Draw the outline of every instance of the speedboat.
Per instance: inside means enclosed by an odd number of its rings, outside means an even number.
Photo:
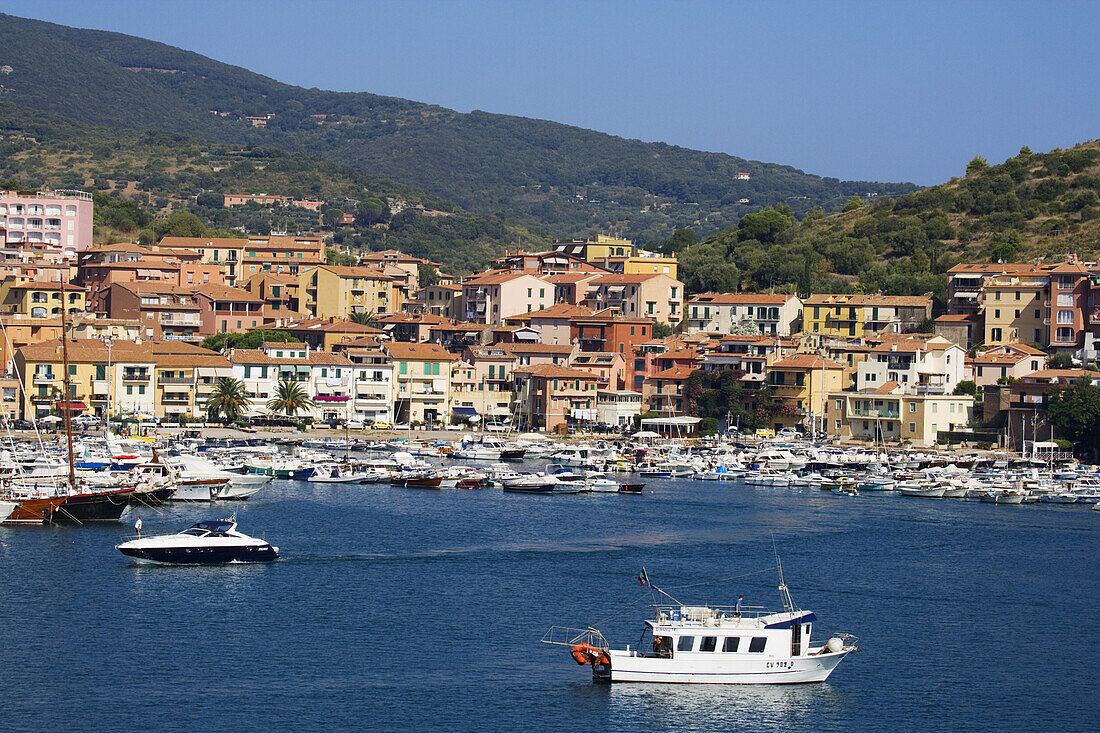
[[[592,676],[595,681],[724,684],[771,684],[824,682],[845,656],[857,649],[853,637],[841,634],[816,645],[811,642],[811,629],[816,614],[793,605],[785,585],[780,582],[785,610],[770,612],[753,607],[728,606],[722,607],[654,604],[652,617],[644,622],[642,638],[637,648],[612,649],[598,628],[574,629],[553,626],[541,640],[545,643],[567,646],[575,663],[592,666]],[[672,597],[650,584],[650,588],[673,601]],[[649,581],[643,569],[643,584]]]
[[[258,562],[271,561],[278,558],[278,548],[271,545],[264,540],[247,536],[237,530],[237,523],[232,519],[201,521],[176,534],[134,539],[115,546],[123,554],[143,562],[163,564],[221,564],[235,562]]]

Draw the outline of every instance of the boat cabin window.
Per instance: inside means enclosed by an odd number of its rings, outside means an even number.
[[[692,651],[694,645],[695,637],[691,636],[683,636],[678,639],[677,650],[680,651]]]
[[[739,644],[739,637],[725,637],[723,647],[723,652],[737,652]]]
[[[703,637],[700,646],[700,651],[705,652],[711,652],[715,651],[717,641],[716,637]]]
[[[760,653],[764,652],[767,639],[766,637],[753,637],[750,643],[749,650],[750,653]]]
[[[192,527],[180,533],[184,534],[196,536],[205,536],[209,532],[205,529]]]

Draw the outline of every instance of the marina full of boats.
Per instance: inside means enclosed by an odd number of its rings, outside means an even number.
[[[867,492],[892,492],[913,498],[964,499],[1007,505],[1046,503],[1097,507],[1100,502],[1100,476],[1097,467],[1000,455],[840,449],[796,442],[679,440],[564,443],[530,432],[508,440],[494,434],[451,441],[312,439],[152,439],[84,438],[73,442],[71,466],[64,441],[35,443],[11,441],[0,453],[0,520],[7,524],[85,523],[120,520],[131,507],[153,506],[169,501],[212,503],[247,500],[273,479],[347,485],[382,483],[409,489],[499,489],[514,494],[642,493],[646,480],[678,478],[774,488],[818,488],[839,496],[854,497]]]

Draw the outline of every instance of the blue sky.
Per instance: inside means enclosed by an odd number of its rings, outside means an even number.
[[[123,0],[0,2],[0,11],[76,26],[113,30],[163,41],[297,85],[393,95],[467,111],[475,109],[555,120],[611,133],[793,165],[809,172],[842,178],[937,183],[961,172],[976,153],[998,163],[1026,144],[1038,152],[1099,137],[1100,107],[1100,2],[841,2],[677,2],[547,1],[415,2],[240,0],[169,2]]]

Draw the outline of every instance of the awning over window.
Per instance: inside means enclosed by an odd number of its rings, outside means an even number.
[[[317,402],[347,402],[350,398],[345,395],[317,395],[312,399]]]
[[[453,407],[453,413],[458,416],[464,418],[475,417],[479,415],[474,407]]]
[[[56,403],[59,410],[84,411],[88,409],[88,406],[82,401],[76,401],[68,402],[60,401]]]

